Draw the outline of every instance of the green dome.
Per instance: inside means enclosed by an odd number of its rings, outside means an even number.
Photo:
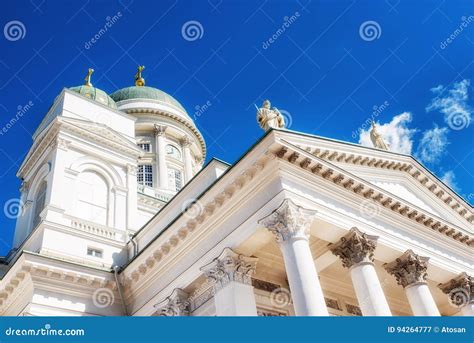
[[[142,86],[132,86],[118,90],[109,96],[116,102],[132,99],[149,99],[156,100],[169,105],[176,107],[185,113],[187,112],[180,103],[174,98],[170,95],[158,89],[152,87]]]
[[[70,90],[80,94],[86,97],[96,101],[111,108],[116,109],[117,109],[117,107],[115,101],[105,92],[99,89],[92,86],[83,85],[75,87],[71,87]]]

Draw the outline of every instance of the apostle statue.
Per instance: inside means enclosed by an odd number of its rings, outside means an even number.
[[[285,128],[285,121],[283,116],[278,109],[274,107],[272,108],[269,100],[265,100],[261,108],[257,108],[257,120],[261,128],[267,131],[272,128]]]
[[[372,121],[372,127],[370,133],[370,137],[373,144],[375,148],[381,149],[384,150],[389,150],[388,147],[388,146],[385,142],[382,136],[378,133],[376,129],[376,125],[374,121]]]

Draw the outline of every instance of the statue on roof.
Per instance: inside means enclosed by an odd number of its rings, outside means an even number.
[[[145,86],[145,80],[142,76],[142,72],[145,68],[145,66],[138,66],[137,71],[137,72],[135,75],[135,85],[140,87]]]
[[[388,145],[389,144],[386,144],[382,136],[378,133],[376,129],[376,125],[374,121],[372,121],[372,127],[370,133],[370,137],[373,144],[375,148],[381,149],[384,150],[389,150]]]
[[[94,69],[90,68],[89,67],[88,72],[85,78],[85,85],[91,87],[92,87],[91,78],[91,76],[94,71]]]
[[[277,128],[277,129],[285,127],[285,121],[283,116],[278,109],[274,107],[272,108],[269,100],[265,100],[261,108],[257,108],[257,121],[262,129],[266,131],[272,128]]]

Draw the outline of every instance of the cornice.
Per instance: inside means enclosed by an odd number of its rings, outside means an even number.
[[[3,314],[8,307],[14,302],[18,295],[24,294],[24,289],[30,284],[34,284],[36,279],[46,279],[63,283],[70,288],[71,284],[88,287],[92,289],[103,288],[108,288],[112,291],[116,290],[116,284],[109,271],[94,269],[94,273],[81,272],[77,269],[90,269],[92,267],[85,267],[74,264],[77,268],[71,268],[65,269],[64,267],[56,264],[63,263],[71,264],[70,262],[62,261],[37,254],[31,253],[24,251],[21,259],[17,260],[14,267],[4,278],[0,284],[0,314]],[[110,280],[104,276],[99,276],[97,272],[101,272],[110,274]],[[50,261],[54,263],[44,263]]]
[[[453,239],[469,246],[474,245],[474,237],[465,233],[463,229],[451,224],[432,214],[362,179],[311,153],[289,143],[281,141],[281,147],[275,149],[275,156],[280,159],[286,161],[334,183],[340,187],[351,191],[359,195],[364,200],[368,200],[373,201],[378,204],[383,208],[389,209],[411,220],[441,233]],[[399,168],[407,168],[408,164],[404,167],[400,162]]]
[[[324,148],[310,148],[298,144],[297,147],[321,159],[332,162],[343,163],[387,170],[394,170],[403,172],[409,175],[423,187],[450,207],[463,218],[470,223],[474,223],[474,211],[467,203],[451,190],[430,174],[426,172],[424,168],[412,158],[408,156],[395,155],[384,157],[376,156],[372,157],[354,152],[346,152]],[[290,143],[283,140],[283,142]]]
[[[81,137],[86,138],[88,142],[95,142],[119,152],[134,159],[138,159],[144,153],[131,142],[122,142],[112,137],[117,135],[104,127],[97,126],[97,128],[110,133],[111,134],[107,136],[92,132],[78,125],[72,123],[60,117],[57,117],[46,130],[47,130],[38,143],[34,143],[19,170],[17,174],[18,177],[24,177],[37,162],[46,150],[56,142],[58,144],[62,144],[58,135],[62,132],[66,132],[75,134]],[[76,142],[68,142],[68,148],[73,147]],[[85,123],[86,125],[90,123]]]

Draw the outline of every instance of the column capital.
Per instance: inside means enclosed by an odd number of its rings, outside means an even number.
[[[133,176],[136,176],[137,174],[137,165],[131,164],[127,164],[126,166],[127,170],[127,174],[129,174]]]
[[[308,240],[310,235],[310,225],[316,213],[316,211],[303,208],[297,205],[291,199],[285,199],[281,205],[268,216],[258,221],[258,223],[266,228],[274,234],[277,242],[281,243],[292,238],[304,239]]]
[[[376,247],[378,237],[365,234],[355,227],[352,227],[348,233],[337,242],[329,245],[329,249],[333,252],[332,253],[340,258],[344,267],[349,268],[362,263],[373,263],[374,259],[374,251]]]
[[[181,145],[184,147],[189,147],[191,145],[191,141],[189,137],[190,136],[184,135],[186,136],[183,136],[180,140]]]
[[[231,248],[225,248],[221,254],[209,264],[201,268],[201,270],[208,279],[209,282],[213,283],[217,290],[222,288],[230,282],[234,281],[246,284],[251,285],[251,276],[255,271],[258,258],[250,257],[235,253]]]
[[[396,279],[398,284],[405,288],[412,285],[422,283],[426,283],[428,262],[429,258],[417,255],[410,248],[401,256],[394,261],[393,262],[384,264],[384,267],[389,274],[393,275]]]
[[[450,300],[453,305],[457,307],[462,307],[466,305],[470,302],[474,301],[474,278],[463,272],[456,277],[443,284],[439,284],[438,287],[444,292],[442,293],[448,294]]]
[[[178,288],[173,290],[172,294],[163,301],[159,303],[154,306],[161,316],[185,316],[189,315],[189,303],[188,299],[189,297],[187,293],[181,289]]]
[[[155,136],[159,136],[164,135],[165,132],[167,128],[167,126],[155,124],[154,127],[154,132]]]

